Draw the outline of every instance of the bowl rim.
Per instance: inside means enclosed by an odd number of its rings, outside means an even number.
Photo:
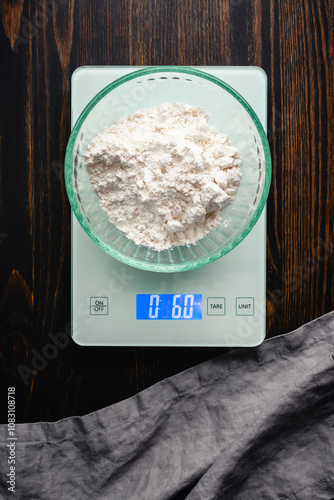
[[[96,94],[86,106],[72,128],[66,149],[64,169],[65,184],[69,202],[78,221],[84,230],[97,245],[108,254],[118,260],[132,267],[148,271],[169,273],[174,272],[188,271],[201,267],[221,258],[235,248],[250,232],[258,220],[265,206],[268,196],[271,182],[272,168],[270,148],[266,133],[256,113],[247,101],[231,86],[215,76],[200,70],[184,66],[154,66],[136,70],[113,81]],[[260,200],[250,221],[234,240],[219,250],[205,257],[200,257],[193,261],[189,261],[176,264],[164,264],[139,261],[125,255],[105,244],[83,217],[74,192],[72,182],[72,160],[74,145],[82,124],[96,104],[113,90],[121,85],[138,77],[165,72],[177,72],[205,79],[221,87],[235,98],[244,108],[250,116],[259,134],[264,151],[265,159],[265,180]]]

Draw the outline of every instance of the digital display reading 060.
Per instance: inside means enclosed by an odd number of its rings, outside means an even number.
[[[137,294],[136,299],[136,320],[202,320],[202,294]]]

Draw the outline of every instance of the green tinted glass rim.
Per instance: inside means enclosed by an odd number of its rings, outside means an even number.
[[[109,255],[126,264],[133,267],[154,272],[177,272],[193,270],[208,264],[224,256],[236,247],[250,232],[258,220],[265,206],[270,189],[272,170],[270,149],[266,133],[256,113],[244,98],[232,87],[216,77],[197,69],[179,66],[148,67],[134,71],[114,81],[99,92],[86,106],[73,126],[66,150],[64,172],[66,189],[70,204],[77,219],[84,230],[97,245]],[[238,236],[230,243],[218,251],[206,257],[201,257],[193,261],[176,264],[163,264],[138,261],[121,253],[105,244],[85,220],[78,205],[72,184],[72,158],[74,145],[82,124],[96,104],[114,89],[131,80],[136,78],[162,72],[175,72],[203,78],[221,87],[235,98],[249,114],[260,136],[265,156],[265,180],[260,200],[251,220]]]

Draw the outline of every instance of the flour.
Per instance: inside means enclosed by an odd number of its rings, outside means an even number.
[[[92,185],[98,196],[100,204],[114,224],[138,245],[144,245],[158,251],[181,245],[194,244],[221,223],[221,210],[233,200],[241,180],[241,153],[232,145],[227,136],[208,125],[208,114],[200,107],[195,107],[182,103],[166,103],[154,108],[141,110],[118,121],[112,126],[103,130],[89,145],[85,158]]]

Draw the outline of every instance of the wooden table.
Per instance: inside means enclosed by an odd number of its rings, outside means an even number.
[[[124,399],[166,377],[220,353],[225,349],[167,348],[82,348],[71,342],[52,351],[55,359],[34,361],[50,341],[48,333],[64,332],[70,320],[70,209],[64,185],[63,166],[65,150],[70,131],[70,77],[75,68],[84,65],[259,65],[267,72],[269,80],[269,101],[268,132],[273,162],[273,180],[268,202],[268,264],[267,269],[268,337],[286,332],[333,309],[333,201],[334,59],[333,48],[334,4],[329,0],[178,0],[40,0],[1,0],[0,129],[0,242],[1,262],[0,287],[1,397],[5,399],[8,385],[16,388],[17,421],[51,421],[72,415],[82,415]],[[1,421],[7,421],[5,412]]]

